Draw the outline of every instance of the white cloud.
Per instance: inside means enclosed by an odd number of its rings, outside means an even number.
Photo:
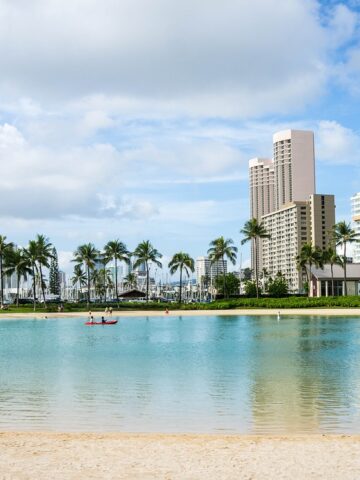
[[[327,35],[318,18],[315,0],[254,0],[245,3],[234,0],[226,0],[221,3],[201,0],[184,0],[180,2],[137,0],[106,0],[102,2],[91,0],[74,0],[68,3],[61,0],[26,2],[0,0],[0,20],[3,27],[0,31],[0,57],[2,61],[2,77],[0,91],[9,98],[16,96],[37,98],[52,104],[88,96],[99,95],[121,111],[189,113],[204,115],[238,115],[261,114],[272,111],[291,111],[302,106],[319,94],[326,78],[326,48]],[[108,117],[96,109],[84,123],[108,125]],[[337,16],[337,30],[342,32],[347,21],[346,12],[342,11]]]
[[[329,34],[329,39],[331,43],[335,48],[353,39],[354,34],[359,20],[358,15],[356,12],[350,9],[344,4],[338,4],[332,9],[330,18],[328,26],[330,35]]]
[[[335,121],[320,121],[316,141],[317,157],[322,161],[333,164],[342,165],[351,164],[358,165],[360,158],[360,138],[359,134],[350,129],[343,126]]]

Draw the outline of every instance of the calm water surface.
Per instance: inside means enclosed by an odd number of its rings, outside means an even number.
[[[85,319],[7,320],[0,321],[0,430],[124,431],[131,432],[293,433],[341,432],[346,433],[360,433],[360,318],[284,317],[278,322],[275,317],[230,316],[186,317],[166,317],[121,318],[116,326],[84,326]]]

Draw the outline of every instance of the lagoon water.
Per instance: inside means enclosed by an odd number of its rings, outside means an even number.
[[[203,316],[120,318],[116,326],[84,326],[85,318],[67,318],[43,320],[0,320],[0,430],[102,431],[277,434],[282,433],[360,433],[360,318],[289,316],[277,321],[276,316]]]

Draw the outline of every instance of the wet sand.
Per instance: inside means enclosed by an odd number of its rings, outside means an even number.
[[[30,479],[43,480],[91,479],[172,480],[222,479],[271,480],[287,479],[296,480],[320,479],[333,480],[355,480],[360,478],[360,436],[344,436],[325,435],[266,437],[252,436],[131,434],[94,434],[18,433],[0,433],[0,478],[22,480]]]

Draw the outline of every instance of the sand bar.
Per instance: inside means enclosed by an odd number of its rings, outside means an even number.
[[[281,479],[302,480],[308,479],[345,480],[354,480],[360,478],[360,436],[346,436],[324,435],[267,437],[249,436],[132,434],[89,434],[17,433],[0,433],[0,478],[21,480],[32,479],[42,480],[93,479],[190,480],[205,479],[228,480],[232,479],[263,480]]]
[[[165,314],[164,310],[149,311],[145,310],[120,310],[118,311],[114,310],[112,316],[125,317],[147,317],[162,316],[170,318],[176,316],[220,316],[267,315],[277,316],[278,312],[283,316],[297,316],[301,315],[318,316],[360,316],[360,308],[305,308],[297,309],[293,309],[240,309],[218,310],[171,310],[169,314]],[[50,318],[56,318],[87,317],[87,312],[80,312],[48,313],[38,310],[39,311],[28,313],[30,312],[22,313],[0,312],[0,319],[21,318],[35,318],[39,319]],[[94,317],[100,317],[104,315],[104,312],[93,312]]]

